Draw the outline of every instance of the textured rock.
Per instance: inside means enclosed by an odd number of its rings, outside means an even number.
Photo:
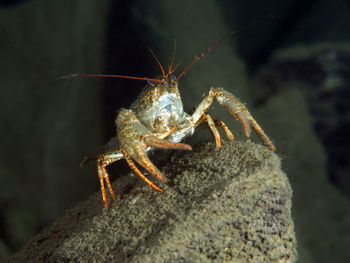
[[[233,141],[224,143],[223,147],[218,149],[211,143],[194,148],[193,152],[173,152],[161,169],[169,181],[161,186],[165,190],[161,193],[156,192],[136,176],[125,177],[113,184],[117,194],[117,199],[109,209],[105,208],[99,192],[92,196],[89,200],[78,205],[32,240],[26,247],[11,259],[16,262],[26,262],[30,259],[37,262],[222,262],[296,262],[296,243],[293,224],[290,213],[292,192],[287,177],[281,170],[279,157],[265,147],[254,143]]]

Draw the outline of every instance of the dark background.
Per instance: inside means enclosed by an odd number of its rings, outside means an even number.
[[[115,134],[114,120],[118,109],[129,106],[136,98],[145,82],[120,79],[58,79],[63,75],[70,73],[94,73],[117,74],[146,77],[157,77],[161,73],[148,49],[150,46],[166,69],[168,67],[176,38],[176,62],[182,62],[175,74],[179,74],[202,51],[229,32],[250,25],[247,29],[232,36],[196,64],[179,82],[186,111],[190,111],[213,85],[224,87],[246,102],[251,112],[274,141],[294,190],[294,203],[293,212],[299,244],[300,262],[349,262],[350,228],[350,182],[349,175],[350,89],[349,51],[350,29],[349,23],[350,7],[346,0],[276,1],[213,1],[99,1],[95,0],[75,1],[66,0],[56,1],[33,0],[21,1],[0,1],[0,87],[1,147],[0,170],[0,253],[4,258],[22,247],[25,242],[73,205],[100,189],[94,164],[81,170],[78,166],[85,155],[95,151]],[[244,139],[241,127],[215,103],[214,113],[233,127],[238,139]],[[111,166],[111,177],[114,181],[127,166],[121,161]],[[208,133],[202,132],[189,141],[194,144],[207,138]],[[260,142],[256,136],[251,139]]]

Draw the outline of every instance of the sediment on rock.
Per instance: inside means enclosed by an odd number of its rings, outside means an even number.
[[[296,262],[296,242],[291,214],[291,201],[292,191],[286,175],[281,171],[279,157],[264,146],[248,142],[225,142],[218,150],[212,142],[194,148],[192,152],[174,152],[168,157],[167,164],[160,168],[169,181],[165,184],[156,183],[164,189],[163,193],[156,192],[138,177],[134,176],[119,180],[113,184],[117,197],[109,209],[105,208],[99,193],[68,211],[65,216],[54,223],[37,236],[21,251],[10,259],[16,262],[28,262],[28,260],[39,262],[86,262],[90,261],[103,262],[257,262]]]

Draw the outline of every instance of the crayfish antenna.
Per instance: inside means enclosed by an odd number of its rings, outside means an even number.
[[[235,31],[233,31],[228,34],[213,44],[200,54],[195,57],[195,58],[185,69],[176,79],[177,82],[184,74],[186,72],[196,63],[200,60],[208,53],[217,46],[219,45],[225,40],[234,34],[235,34],[244,30],[245,30],[252,25],[247,25]]]
[[[76,73],[72,74],[70,74],[62,76],[61,76],[57,79],[64,79],[77,78],[78,76],[78,74]]]
[[[174,48],[172,56],[171,63],[170,63],[168,71],[167,76],[170,76],[175,70],[178,64],[177,64],[173,70],[172,69],[175,57],[176,51],[176,39],[174,39]]]
[[[162,72],[162,74],[164,78],[166,77],[165,72],[158,58],[150,47],[148,47],[150,52],[151,52],[152,56],[154,57]]]
[[[60,79],[66,79],[84,77],[93,77],[112,78],[117,78],[132,79],[139,80],[156,82],[161,83],[163,84],[164,82],[162,80],[150,78],[140,77],[129,76],[119,75],[115,75],[97,74],[83,74],[73,73],[75,74],[71,74],[65,75],[60,77]]]

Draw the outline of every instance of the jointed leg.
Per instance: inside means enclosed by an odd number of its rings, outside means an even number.
[[[172,129],[156,137],[160,138],[158,139],[163,139],[169,136],[176,128],[176,127],[175,125]]]
[[[228,139],[233,140],[234,138],[233,134],[232,133],[225,123],[221,120],[215,120],[215,123],[214,121],[210,115],[206,113],[204,113],[200,119],[199,119],[195,125],[195,127],[198,127],[201,123],[206,122],[207,122],[210,129],[215,138],[216,144],[217,147],[221,147],[221,139],[220,135],[216,126],[221,126],[223,129]]]
[[[271,150],[274,150],[275,148],[273,144],[269,138],[252,116],[249,112],[245,105],[230,93],[221,88],[214,88],[210,90],[212,90],[218,102],[222,105],[237,119],[241,122],[243,127],[245,131],[246,136],[249,137],[250,131],[251,126],[255,132],[264,142]]]
[[[200,119],[199,119],[195,125],[196,128],[198,126],[205,121],[207,122],[210,129],[215,139],[217,148],[218,147],[221,147],[221,138],[219,133],[215,125],[215,123],[211,116],[209,114],[205,113],[204,113]]]
[[[231,140],[235,139],[234,138],[234,135],[233,134],[227,126],[222,120],[216,120],[215,123],[217,126],[221,126],[225,133],[227,137]]]
[[[232,94],[228,92],[221,88],[211,88],[208,95],[206,96],[196,109],[192,116],[193,122],[196,123],[202,119],[204,115],[211,105],[214,99],[215,98],[219,104],[223,105],[236,119],[240,121],[243,127],[246,136],[249,137],[250,135],[250,126],[265,143],[271,150],[275,149],[274,145],[259,125],[254,119],[249,112],[243,103],[239,100]],[[228,129],[225,125],[221,125],[226,133]]]
[[[100,155],[98,158],[98,166],[97,164],[98,175],[100,180],[102,196],[103,200],[107,207],[109,207],[105,190],[104,182],[106,182],[107,186],[108,189],[113,200],[115,200],[115,196],[112,188],[106,168],[106,166],[107,166],[113,162],[120,159],[120,158],[105,154],[106,155]]]
[[[157,190],[161,192],[162,190],[162,189],[158,187],[152,182],[141,173],[132,160],[132,159],[128,154],[123,148],[120,148],[120,150],[126,160],[131,168],[133,169],[135,173],[136,173],[152,187]]]
[[[123,149],[124,153],[127,153],[129,157],[134,159],[138,163],[152,174],[162,181],[166,181],[166,180],[158,169],[149,159],[142,145],[142,142],[148,146],[155,147],[161,149],[173,149],[188,150],[192,150],[191,146],[186,144],[180,143],[176,143],[162,139],[160,139],[152,135],[144,135],[146,136],[141,136],[141,140],[140,145],[135,145],[128,153],[126,149]]]
[[[116,120],[117,125],[118,137],[121,146],[119,150],[127,161],[130,167],[141,177],[154,188],[160,191],[161,189],[157,187],[150,181],[138,170],[133,161],[135,161],[144,168],[151,174],[155,176],[162,181],[166,181],[166,180],[158,169],[150,160],[147,155],[146,151],[150,149],[149,147],[153,147],[163,149],[173,149],[192,150],[191,146],[185,144],[172,142],[164,139],[166,137],[170,135],[176,128],[175,126],[170,130],[161,134],[154,135],[142,124],[140,122],[132,111],[124,109],[119,114]]]

